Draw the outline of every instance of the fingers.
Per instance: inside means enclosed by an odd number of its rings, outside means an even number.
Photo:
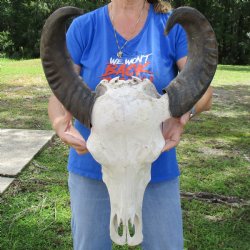
[[[60,134],[60,137],[63,142],[68,145],[74,148],[78,154],[84,154],[88,152],[85,141],[81,135],[78,131],[78,130],[73,127],[71,122],[69,121],[63,133]]]
[[[86,145],[86,143],[84,139],[82,138],[78,138],[73,135],[69,132],[65,132],[63,137],[61,137],[62,141],[68,145],[72,147],[76,150],[78,154],[84,154],[88,152]]]
[[[88,152],[85,141],[81,134],[74,127],[72,124],[72,116],[69,112],[65,110],[65,112],[63,116],[59,116],[54,122],[54,126],[53,126],[56,132],[62,141],[66,144],[74,148],[78,154],[84,154]]]
[[[82,136],[77,129],[73,126],[72,127],[72,123],[69,123],[67,126],[67,127],[64,132],[67,134],[69,134],[74,137],[79,139],[80,140],[84,141],[85,143],[85,141]]]
[[[168,151],[169,150],[175,147],[179,144],[180,140],[181,139],[169,139],[171,140],[166,140],[165,146],[163,147],[162,152]]]
[[[84,139],[78,138],[73,135],[69,132],[65,132],[65,134],[64,138],[62,138],[65,143],[69,144],[74,147],[86,147],[86,143]]]
[[[166,135],[165,140],[165,145],[162,150],[162,152],[167,151],[174,147],[175,147],[179,144],[181,137],[182,134],[184,130],[184,126],[179,122],[175,121],[175,124],[169,128],[168,129],[165,134]]]

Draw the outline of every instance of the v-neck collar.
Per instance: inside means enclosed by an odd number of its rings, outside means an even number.
[[[148,15],[145,23],[141,30],[136,36],[129,40],[128,39],[128,43],[132,43],[135,42],[140,39],[142,35],[145,31],[146,30],[150,19],[153,11],[153,7],[151,3],[148,11]],[[109,26],[110,30],[111,28],[113,33],[114,33],[114,28],[110,18],[108,9],[108,5],[104,6],[105,13]],[[123,36],[116,31],[117,37],[118,39],[124,43],[127,41]]]

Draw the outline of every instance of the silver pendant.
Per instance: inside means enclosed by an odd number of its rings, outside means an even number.
[[[122,58],[123,52],[121,51],[120,50],[117,54],[118,59],[119,58]]]

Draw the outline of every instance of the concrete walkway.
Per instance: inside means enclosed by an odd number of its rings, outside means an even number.
[[[36,130],[9,129],[0,129],[0,194],[4,192],[12,182],[15,178],[22,170],[46,144],[50,141],[54,134],[54,131]]]

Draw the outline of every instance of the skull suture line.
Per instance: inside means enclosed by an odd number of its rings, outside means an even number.
[[[160,124],[169,117],[178,117],[190,110],[206,91],[212,80],[216,70],[218,55],[216,38],[212,28],[204,16],[193,8],[184,7],[174,10],[167,23],[166,34],[177,22],[183,26],[188,36],[188,60],[183,71],[164,89],[165,95],[159,96],[152,83],[147,80],[142,81],[136,78],[126,81],[121,81],[114,79],[109,82],[104,81],[99,84],[95,92],[90,90],[80,77],[76,74],[65,44],[65,24],[69,17],[83,14],[82,10],[72,7],[64,7],[54,12],[47,20],[42,32],[40,53],[45,74],[52,91],[58,99],[71,114],[86,126],[90,128],[92,123],[91,134],[87,143],[88,149],[97,161],[101,163],[103,170],[103,179],[108,188],[111,202],[111,210],[110,232],[112,240],[119,244],[137,245],[142,241],[142,233],[141,210],[143,195],[146,186],[150,179],[150,165],[159,155],[164,145],[164,140],[161,133]],[[128,229],[129,223],[134,226],[135,233],[131,236]],[[123,227],[123,234],[119,235],[117,228],[122,221]]]

